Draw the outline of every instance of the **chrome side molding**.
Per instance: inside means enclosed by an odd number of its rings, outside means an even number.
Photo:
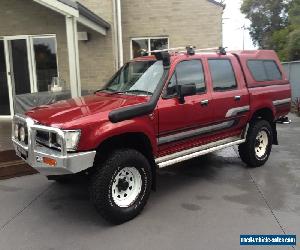
[[[203,155],[222,149],[232,146],[241,144],[245,142],[246,140],[239,137],[234,137],[230,138],[211,143],[197,147],[179,152],[169,155],[157,158],[155,161],[159,168],[163,168],[178,163]]]
[[[273,105],[276,106],[285,104],[289,104],[291,102],[291,98],[287,98],[285,99],[275,100],[273,101]]]

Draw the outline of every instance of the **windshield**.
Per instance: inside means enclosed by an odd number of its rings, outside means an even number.
[[[130,62],[124,65],[108,83],[105,90],[115,93],[115,92],[122,93],[127,93],[148,95],[152,95],[156,88],[163,74],[163,68],[162,61],[136,61],[134,62]]]

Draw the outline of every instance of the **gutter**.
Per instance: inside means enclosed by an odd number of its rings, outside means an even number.
[[[123,54],[123,40],[122,29],[122,23],[121,4],[121,0],[114,0],[114,6],[115,6],[114,10],[116,25],[116,32],[117,30],[116,39],[117,43],[118,59],[118,68],[122,67],[124,63]]]
[[[206,0],[209,2],[216,5],[217,6],[224,8],[222,9],[224,10],[226,6],[226,5],[222,3],[215,0]]]

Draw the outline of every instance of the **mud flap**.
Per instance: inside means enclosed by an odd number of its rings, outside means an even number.
[[[276,123],[277,122],[274,122],[271,124],[273,136],[273,145],[279,145],[277,132]]]

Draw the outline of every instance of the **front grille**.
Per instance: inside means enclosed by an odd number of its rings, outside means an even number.
[[[41,143],[49,143],[50,141],[50,134],[49,132],[41,131],[37,131],[36,134],[36,140]]]
[[[36,133],[36,142],[42,145],[55,149],[60,149],[60,145],[57,142],[56,138],[56,134],[51,132],[41,131],[42,130],[37,130]]]

